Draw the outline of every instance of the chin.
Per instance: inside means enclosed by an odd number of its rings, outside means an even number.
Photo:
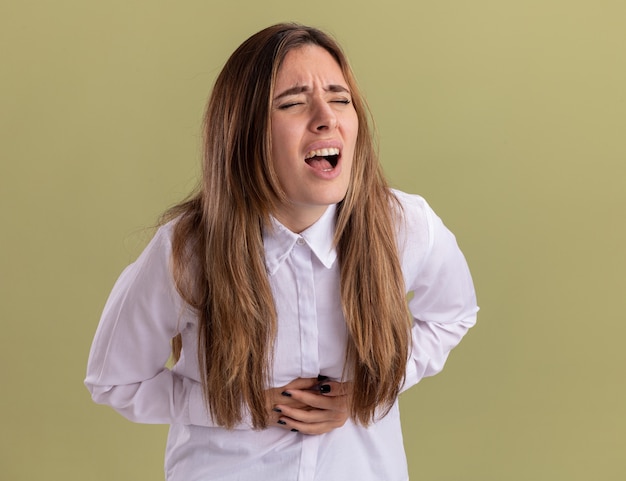
[[[318,201],[319,205],[325,205],[327,206],[339,203],[339,202],[343,201],[346,196],[347,192],[348,191],[343,191],[341,192],[327,195],[322,198],[319,198]]]

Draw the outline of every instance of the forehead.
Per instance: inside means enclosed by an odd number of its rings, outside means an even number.
[[[308,84],[318,82],[325,84],[338,84],[347,86],[342,70],[335,58],[325,49],[316,45],[307,45],[290,50],[286,55],[277,73],[276,82],[276,89],[291,87],[295,85]]]

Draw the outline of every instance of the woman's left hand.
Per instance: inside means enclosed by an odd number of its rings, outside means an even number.
[[[306,434],[322,434],[343,426],[349,417],[349,397],[352,383],[347,382],[343,383],[330,381],[319,382],[313,389],[302,390],[298,389],[286,389],[282,395],[298,402],[306,406],[298,408],[285,404],[278,404],[274,407],[280,411],[280,416],[277,423],[282,428]]]

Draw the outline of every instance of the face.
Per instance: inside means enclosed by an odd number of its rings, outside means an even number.
[[[349,184],[358,130],[358,121],[348,85],[338,64],[328,51],[318,46],[307,45],[288,52],[277,74],[271,116],[272,161],[280,183],[289,201],[280,206],[275,215],[278,220],[294,232],[301,232],[319,219],[329,205],[339,202],[345,197]]]

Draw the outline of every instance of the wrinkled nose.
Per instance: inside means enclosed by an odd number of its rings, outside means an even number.
[[[328,103],[324,101],[317,101],[314,107],[310,125],[311,130],[317,132],[331,130],[335,129],[337,126],[337,118],[336,114]]]

